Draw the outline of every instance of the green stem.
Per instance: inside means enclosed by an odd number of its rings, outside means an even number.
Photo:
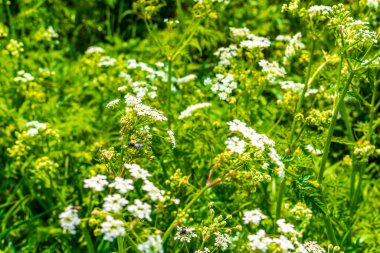
[[[87,248],[87,252],[91,253],[95,253],[95,251],[93,243],[90,235],[88,229],[87,225],[85,225],[85,227],[83,229],[83,234],[85,238]]]
[[[171,126],[171,97],[172,79],[172,59],[169,59],[168,68],[168,79],[167,96],[167,111],[168,125],[169,130]]]
[[[209,187],[207,184],[206,186],[199,190],[198,192],[193,198],[186,206],[182,211],[184,214],[188,209],[192,208],[191,207],[199,198]],[[176,224],[176,220],[178,219],[174,219],[170,226],[169,227],[164,234],[162,240],[163,245],[168,238],[171,232],[175,226]]]
[[[276,211],[276,220],[280,219],[281,215],[282,203],[286,186],[285,179],[283,179],[280,186],[280,189],[277,202]]]
[[[323,174],[325,170],[327,161],[327,159],[329,152],[332,138],[337,119],[338,114],[342,106],[344,99],[345,96],[348,90],[350,84],[354,76],[355,71],[352,71],[349,76],[347,81],[339,98],[338,99],[338,103],[335,105],[331,123],[330,124],[328,131],[328,133],[323,152],[323,155],[320,167],[318,178],[318,183],[321,184],[323,180]]]
[[[119,236],[118,238],[117,236],[118,251],[120,253],[124,253],[126,252],[124,248],[124,242],[123,237]]]

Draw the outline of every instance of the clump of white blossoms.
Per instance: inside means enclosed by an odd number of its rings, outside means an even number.
[[[104,190],[104,189],[108,184],[108,183],[107,179],[105,175],[99,175],[92,177],[88,179],[85,179],[84,182],[85,183],[84,188],[90,188],[94,190],[99,192]]]
[[[107,214],[106,221],[102,223],[101,224],[101,231],[104,235],[104,240],[108,241],[112,241],[118,237],[119,236],[125,236],[126,231],[125,233],[124,223],[123,221],[114,219],[112,216],[108,215]]]
[[[229,128],[231,132],[239,132],[246,138],[250,141],[251,146],[256,148],[258,152],[262,155],[265,153],[265,150],[269,150],[268,155],[274,163],[278,166],[278,170],[275,171],[280,178],[284,178],[285,174],[284,170],[285,166],[282,162],[280,157],[274,147],[275,146],[275,142],[267,137],[265,134],[259,134],[253,129],[249,127],[244,123],[236,119],[235,120],[228,122]]]
[[[178,226],[177,227],[177,231],[175,235],[174,240],[178,240],[181,242],[185,242],[190,243],[191,239],[197,237],[197,234],[194,233],[194,229],[193,228],[189,228]]]
[[[155,186],[154,185],[153,183],[147,180],[145,180],[143,185],[142,188],[144,191],[148,192],[148,194],[152,201],[156,201],[158,200],[162,202],[165,201],[164,195],[165,193],[165,191],[161,190]]]
[[[172,130],[168,130],[167,132],[168,134],[172,144],[172,148],[175,149],[176,147],[176,141],[174,133]]]
[[[226,76],[221,74],[216,74],[216,77],[213,84],[212,83],[211,89],[214,93],[218,94],[218,95],[221,100],[228,101],[229,96],[233,91],[233,90],[237,88],[237,83],[236,83],[232,74],[227,74]]]
[[[310,16],[315,16],[319,15],[326,16],[332,11],[332,8],[330,6],[318,5],[313,5],[315,6],[311,6],[308,11]]]
[[[33,76],[29,73],[26,72],[22,70],[21,70],[17,72],[17,76],[14,79],[14,81],[18,82],[22,82],[24,83],[29,82],[34,80],[34,76]]]
[[[76,233],[75,228],[77,226],[81,223],[81,221],[78,216],[78,211],[71,206],[67,206],[69,207],[66,207],[65,211],[63,212],[59,215],[60,223],[63,229],[71,234],[75,234]]]
[[[250,30],[249,29],[244,27],[245,28],[238,28],[230,27],[230,30],[232,37],[237,38],[243,37],[247,37],[250,33]]]
[[[312,253],[324,253],[326,252],[323,248],[319,246],[317,242],[313,241],[310,241],[303,244],[303,245],[307,251],[307,252]]]
[[[211,252],[209,248],[205,247],[203,250],[199,250],[201,249],[195,251],[195,253],[210,253]]]
[[[294,229],[294,225],[290,224],[291,223],[286,223],[284,219],[280,219],[275,223],[277,223],[279,232],[286,233],[297,234],[298,232]]]
[[[130,213],[135,217],[142,219],[146,219],[149,221],[151,221],[151,216],[150,218],[151,211],[151,207],[149,204],[145,203],[138,199],[135,199],[133,205],[129,205],[127,208]]]
[[[377,10],[379,3],[379,1],[377,0],[367,0],[367,5],[369,8],[373,8]]]
[[[134,164],[124,164],[124,167],[129,170],[133,178],[138,179],[147,180],[147,177],[149,177],[152,175],[149,172],[139,166],[140,165]]]
[[[115,182],[110,184],[109,187],[117,189],[120,193],[124,194],[128,192],[129,191],[134,189],[133,182],[133,180],[129,179],[125,179],[118,177],[116,177],[115,180]]]
[[[199,109],[210,107],[212,105],[209,103],[201,103],[193,105],[192,105],[188,107],[183,111],[180,114],[178,118],[179,119],[183,119],[192,116],[192,112]]]
[[[153,236],[149,236],[146,242],[142,243],[138,245],[138,249],[144,253],[164,253],[163,247],[162,244],[162,239],[160,235],[156,235],[155,237]]]
[[[113,100],[108,103],[107,103],[106,107],[110,109],[110,108],[114,108],[119,104],[120,100],[121,99],[116,99],[114,100]]]
[[[92,54],[103,54],[105,52],[103,48],[96,46],[92,46],[90,47],[86,50],[85,54],[91,55]]]
[[[294,56],[300,50],[304,48],[305,48],[305,46],[302,42],[302,35],[299,31],[299,33],[295,34],[290,40],[285,50],[285,61],[290,58]]]
[[[126,204],[128,204],[128,201],[119,194],[116,194],[112,195],[108,195],[104,200],[103,209],[106,211],[112,211],[117,212],[121,211]]]
[[[98,65],[98,67],[107,67],[114,66],[116,62],[116,59],[113,58],[108,56],[104,56],[100,58]]]
[[[187,83],[192,81],[196,79],[198,77],[194,74],[190,74],[190,75],[185,76],[181,78],[175,79],[174,81],[180,84]]]
[[[241,41],[240,43],[240,47],[243,48],[249,49],[258,48],[266,48],[270,46],[271,44],[270,40],[264,37],[257,36],[253,34],[249,34],[247,37],[247,40]]]
[[[226,67],[230,65],[231,63],[230,59],[236,57],[238,54],[238,49],[236,45],[230,45],[227,47],[223,47],[218,49],[218,50],[213,54],[219,57],[219,61],[218,65]]]
[[[26,127],[28,127],[29,128],[26,133],[26,134],[30,136],[34,136],[36,135],[47,128],[47,124],[45,123],[41,123],[37,121],[32,121],[27,123],[26,122]]]
[[[294,93],[302,93],[303,90],[305,85],[302,83],[298,83],[291,81],[282,81],[281,83],[280,81],[281,88],[287,91],[290,91]],[[308,88],[306,93],[305,94],[306,97],[312,95],[310,94],[314,94],[318,93],[318,89],[314,89]]]
[[[233,153],[243,154],[245,151],[246,143],[245,141],[238,138],[239,137],[234,136],[227,139],[225,143],[230,152]]]
[[[276,81],[277,78],[280,78],[285,76],[286,74],[286,72],[284,68],[279,66],[280,65],[276,62],[270,62],[266,60],[260,60],[259,64],[262,68],[263,73],[265,74],[268,81],[272,83]]]
[[[155,121],[166,121],[167,119],[162,112],[159,111],[147,105],[143,104],[142,105],[141,99],[129,94],[125,94],[125,101],[128,107],[126,110],[127,112],[131,109],[136,112],[138,116],[145,116],[150,118]]]
[[[243,220],[245,224],[247,224],[252,223],[256,225],[260,223],[260,221],[266,218],[266,216],[262,214],[261,210],[257,209],[255,210],[249,211],[245,211],[244,214]]]
[[[219,248],[223,251],[224,251],[228,248],[230,243],[231,243],[231,240],[229,235],[225,233],[216,232],[215,234],[216,236],[214,246],[218,247]]]

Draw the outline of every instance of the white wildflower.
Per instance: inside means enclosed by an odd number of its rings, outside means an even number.
[[[119,194],[116,194],[112,195],[108,195],[104,200],[103,209],[106,211],[112,211],[117,212],[121,211],[126,204],[128,204],[128,201]]]
[[[66,207],[65,211],[63,212],[59,215],[60,223],[63,229],[71,234],[76,234],[75,227],[81,223],[81,221],[78,216],[78,211],[71,206],[67,206],[69,207]]]
[[[367,5],[370,9],[371,8],[377,9],[379,4],[379,0],[367,0]]]
[[[128,192],[129,191],[134,189],[133,182],[131,179],[125,179],[118,177],[116,177],[115,180],[115,182],[110,184],[109,187],[117,189],[120,193],[124,194]]]
[[[125,236],[125,230],[123,221],[119,220],[115,220],[112,216],[108,215],[107,214],[106,221],[102,223],[101,224],[101,231],[104,235],[104,240],[108,241],[112,241],[118,237],[119,236]]]
[[[285,236],[281,235],[280,238],[274,238],[273,237],[272,242],[278,244],[283,251],[285,252],[289,252],[289,250],[294,250],[295,248],[291,241],[286,238]]]
[[[224,66],[225,67],[230,65],[231,64],[230,59],[237,56],[238,55],[237,50],[238,52],[238,48],[234,45],[230,45],[229,47],[225,48],[223,47],[218,49],[214,54],[215,55],[219,57],[219,61],[218,65],[220,66]],[[209,85],[207,84],[205,83],[205,85]]]
[[[230,27],[230,30],[232,37],[236,38],[245,37],[249,35],[250,34],[250,30],[247,28],[236,28]]]
[[[14,78],[14,81],[18,82],[22,82],[24,83],[29,82],[34,80],[34,77],[30,74],[22,70],[17,72],[17,77]]]
[[[273,242],[271,238],[267,237],[266,238],[266,234],[264,230],[260,230],[255,234],[257,235],[249,235],[248,238],[249,242],[248,244],[251,248],[253,250],[259,250],[263,252],[266,252],[268,248],[269,245]]]
[[[108,185],[108,183],[107,179],[105,175],[97,175],[97,176],[89,178],[90,179],[85,179],[84,182],[85,183],[84,188],[90,188],[94,190],[99,192],[104,190],[104,187]]]
[[[277,223],[279,232],[286,233],[298,234],[298,232],[294,229],[294,225],[290,224],[291,223],[286,223],[284,219],[280,219],[275,223]]]
[[[305,46],[302,42],[302,34],[299,32],[291,38],[288,45],[285,50],[285,58],[290,58],[294,56],[298,51],[304,48],[305,48]]]
[[[181,112],[178,118],[179,119],[181,119],[192,116],[192,112],[196,110],[208,107],[212,106],[211,105],[210,103],[200,103],[198,104],[192,105],[186,108],[185,110]]]
[[[216,236],[214,246],[218,247],[219,248],[223,251],[224,251],[228,248],[230,243],[231,243],[231,240],[229,235],[225,233],[223,234],[219,232],[216,232],[215,234]]]
[[[96,46],[92,46],[90,47],[86,50],[85,54],[103,54],[105,52],[103,48]]]
[[[144,253],[164,253],[162,243],[162,239],[160,235],[156,235],[155,237],[151,236],[149,236],[147,241],[138,245],[138,249]]]
[[[241,140],[237,137],[235,136],[227,139],[225,143],[230,152],[233,153],[243,154],[245,150],[246,144],[247,143],[243,140]]]
[[[120,101],[120,99],[117,99],[113,100],[108,103],[107,103],[106,107],[109,108],[113,108],[117,106]]]
[[[124,164],[124,167],[129,170],[133,178],[138,179],[147,180],[147,177],[149,177],[152,175],[149,172],[139,166],[140,165],[134,164]]]
[[[271,43],[269,39],[251,34],[247,36],[247,40],[245,40],[240,43],[240,47],[249,49],[258,48],[265,48],[269,47]]]
[[[183,83],[187,83],[192,81],[196,79],[197,77],[197,76],[193,74],[189,74],[191,75],[188,75],[184,77],[177,79],[176,82],[181,84]]]
[[[228,96],[233,92],[233,90],[237,88],[237,84],[234,80],[234,79],[233,75],[229,74],[225,76],[221,74],[217,74],[213,84],[212,83],[211,90],[215,93],[217,93],[220,99],[223,100],[227,101],[228,100]]]
[[[145,116],[150,118],[156,121],[166,121],[167,119],[163,114],[163,113],[149,106],[142,104],[141,99],[132,95],[128,94],[125,95],[125,100],[126,104],[140,116]],[[129,108],[127,108],[128,112]]]
[[[315,6],[311,6],[308,11],[310,16],[323,15],[328,15],[332,10],[333,9],[329,6],[319,5],[313,5]]]
[[[168,130],[167,132],[171,141],[172,145],[172,149],[175,149],[176,147],[176,141],[174,133],[172,130]]]
[[[153,183],[147,180],[145,180],[143,185],[142,188],[144,191],[148,192],[148,194],[152,201],[156,201],[158,200],[161,202],[165,201],[164,195],[165,193],[165,191],[161,190],[155,186],[154,185]]]
[[[108,56],[104,56],[100,58],[98,65],[98,67],[107,67],[114,66],[116,62],[116,59],[113,58]]]
[[[211,252],[209,248],[206,247],[202,250],[196,250],[195,253],[210,253]]]
[[[175,235],[174,240],[178,240],[181,242],[185,242],[190,243],[191,239],[197,237],[197,234],[194,233],[194,229],[192,228],[187,228],[179,226],[177,226],[177,231]]]
[[[307,251],[307,252],[312,253],[324,253],[326,252],[323,248],[319,246],[317,242],[313,241],[310,241],[303,244],[303,245]]]
[[[150,218],[151,211],[151,207],[149,204],[145,203],[138,199],[135,199],[134,201],[134,205],[129,205],[127,208],[130,213],[135,217],[142,219],[146,219],[149,221],[151,221],[151,216]]]
[[[279,66],[280,65],[276,62],[271,62],[264,60],[260,60],[259,64],[262,68],[263,73],[266,74],[266,77],[268,81],[273,83],[274,82],[276,81],[276,78],[280,78],[285,76],[286,74],[286,72],[284,68]]]
[[[257,225],[261,222],[260,221],[266,218],[266,216],[262,214],[261,210],[257,209],[256,210],[250,211],[248,211],[244,212],[244,215],[243,220],[245,224],[253,223],[253,224]]]

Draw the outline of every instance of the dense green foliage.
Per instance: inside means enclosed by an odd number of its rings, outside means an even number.
[[[379,71],[380,61],[378,39],[380,18],[377,0],[344,1],[314,1],[206,0],[169,1],[153,0],[87,0],[69,1],[47,0],[2,0],[0,8],[0,252],[344,252],[378,252],[380,248],[380,199]]]

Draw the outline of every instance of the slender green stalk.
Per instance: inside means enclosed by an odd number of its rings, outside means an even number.
[[[301,97],[298,102],[295,111],[291,129],[290,137],[288,141],[289,150],[291,151],[291,148],[295,131],[296,121],[296,117],[297,113],[301,110],[305,97],[305,95],[307,91],[309,85],[308,85],[311,73],[311,70],[313,62],[313,58],[315,47],[315,41],[316,40],[312,39],[311,48],[311,54],[306,77],[304,87],[302,91]],[[276,209],[276,219],[278,219],[281,217],[281,213],[283,197],[285,191],[286,185],[285,178],[281,183],[278,195]],[[286,166],[286,171],[288,168],[288,163]]]
[[[169,59],[168,68],[168,79],[167,96],[167,108],[168,126],[170,130],[171,124],[171,99],[172,77],[172,59]]]
[[[199,198],[209,187],[209,185],[207,185],[198,191],[198,192],[193,198],[186,206],[182,211],[184,214],[188,209],[192,208],[191,207]],[[178,219],[174,219],[170,226],[169,227],[164,234],[162,239],[162,243],[164,244],[166,240],[167,240],[171,232],[175,226],[176,224],[176,220]]]
[[[95,251],[93,243],[90,235],[88,229],[87,225],[85,225],[85,226],[82,231],[83,231],[83,234],[85,238],[87,248],[87,252],[91,253],[95,253]]]
[[[342,106],[344,99],[355,73],[353,70],[350,74],[341,94],[340,95],[338,99],[338,103],[336,103],[333,114],[332,118],[328,131],[328,133],[323,152],[323,156],[322,159],[318,176],[318,183],[321,184],[323,180],[323,174],[325,170],[327,161],[327,159],[329,152],[332,138],[337,119],[338,115],[339,112]]]
[[[118,238],[117,236],[118,251],[120,253],[124,253],[126,252],[124,248],[124,241],[123,237],[119,236]]]

